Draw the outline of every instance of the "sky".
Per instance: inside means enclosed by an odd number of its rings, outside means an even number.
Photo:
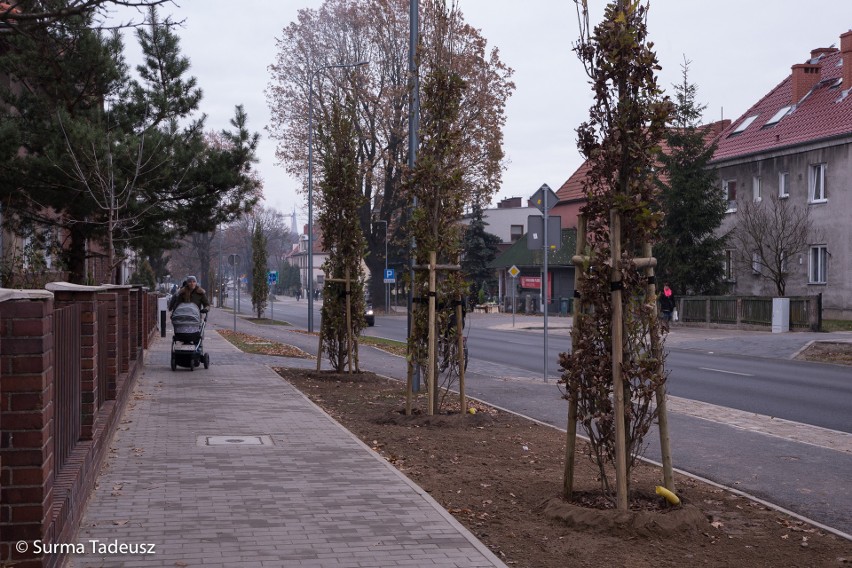
[[[791,65],[805,62],[813,48],[839,45],[839,35],[852,28],[852,0],[772,0],[650,0],[648,27],[662,69],[658,76],[659,85],[673,95],[673,85],[681,82],[684,58],[689,59],[689,81],[697,86],[697,102],[708,105],[703,120],[736,119],[790,74]],[[511,196],[530,197],[544,182],[556,191],[583,162],[576,146],[575,128],[587,118],[592,99],[587,77],[572,48],[579,35],[575,3],[571,0],[458,0],[467,23],[481,30],[490,48],[498,47],[503,61],[514,70],[515,92],[507,103],[504,136],[506,167],[493,203]],[[162,9],[185,23],[178,31],[183,53],[190,59],[191,69],[204,93],[200,110],[208,115],[208,130],[228,128],[236,104],[245,105],[250,129],[261,134],[257,167],[264,182],[265,205],[289,215],[296,208],[299,228],[307,219],[306,198],[297,192],[301,184],[275,162],[275,142],[265,129],[270,117],[265,92],[269,82],[268,66],[276,60],[276,39],[301,9],[320,7],[320,0],[180,0]],[[605,1],[590,0],[592,25],[599,22]],[[128,60],[134,65],[135,38],[127,38]]]

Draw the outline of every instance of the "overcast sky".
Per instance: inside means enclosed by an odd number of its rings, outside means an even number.
[[[685,57],[690,60],[690,81],[698,87],[698,102],[708,105],[704,121],[738,117],[789,74],[791,65],[804,62],[815,47],[839,46],[839,36],[852,27],[852,0],[650,0],[649,33],[662,68],[658,82],[668,91],[681,80],[681,65]],[[574,0],[460,0],[459,5],[468,23],[481,30],[489,45],[498,47],[503,61],[515,70],[516,91],[507,104],[504,148],[507,159],[502,185],[493,202],[513,196],[529,197],[544,182],[556,190],[581,163],[573,131],[588,115],[591,99],[587,78],[571,48],[579,33]],[[236,104],[245,105],[251,129],[261,134],[258,168],[263,179],[266,204],[288,214],[296,207],[300,228],[306,219],[305,197],[296,194],[300,183],[275,164],[274,143],[265,129],[270,117],[264,93],[269,81],[267,68],[276,57],[275,40],[302,8],[318,8],[319,0],[179,0],[178,6],[164,9],[186,23],[179,31],[183,53],[191,59],[191,70],[205,94],[200,108],[208,115],[208,129],[226,129]],[[588,0],[593,7],[592,22],[599,21],[605,1]],[[128,49],[136,44],[134,39],[127,39]]]

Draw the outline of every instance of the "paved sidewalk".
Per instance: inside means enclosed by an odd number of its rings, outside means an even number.
[[[504,567],[500,561],[431,498],[253,356],[240,353],[211,329],[206,335],[205,346],[211,357],[211,368],[169,370],[170,337],[157,339],[146,357],[146,366],[124,415],[84,517],[76,542],[84,545],[85,554],[71,555],[68,567],[198,566],[210,567],[386,567],[391,566]],[[91,554],[93,548],[110,545],[153,545],[153,554]]]

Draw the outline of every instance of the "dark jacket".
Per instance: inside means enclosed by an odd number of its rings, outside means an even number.
[[[193,291],[187,285],[180,288],[170,301],[169,310],[172,311],[180,304],[186,302],[191,302],[195,304],[201,309],[209,307],[209,301],[206,295],[206,291],[201,287],[197,285]]]
[[[676,306],[674,295],[668,296],[661,294],[660,299],[660,308],[662,312],[673,312]]]

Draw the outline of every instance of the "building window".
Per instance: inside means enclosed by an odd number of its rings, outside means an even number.
[[[734,180],[725,180],[723,183],[723,193],[727,202],[727,212],[736,212],[736,196],[737,182]]]
[[[810,249],[809,284],[825,284],[827,281],[827,267],[828,253],[826,245],[814,245]]]
[[[724,250],[723,271],[723,277],[725,281],[731,282],[735,281],[734,274],[734,265],[735,251],[731,249]]]
[[[789,272],[788,255],[784,250],[780,250],[780,270],[782,274],[788,274]]]
[[[511,225],[510,234],[511,242],[515,242],[522,237],[524,233],[524,229],[523,225]]]
[[[780,198],[785,198],[789,197],[789,185],[788,187],[789,179],[789,172],[780,172],[779,175],[779,194],[778,194]]]
[[[761,180],[760,176],[753,176],[752,190],[753,196],[753,202],[761,202]]]
[[[752,270],[755,275],[759,275],[761,272],[761,260],[759,251],[753,251],[752,256]]]
[[[826,172],[826,164],[814,164],[809,166],[809,199],[810,203],[827,202],[827,191],[825,178]]]

